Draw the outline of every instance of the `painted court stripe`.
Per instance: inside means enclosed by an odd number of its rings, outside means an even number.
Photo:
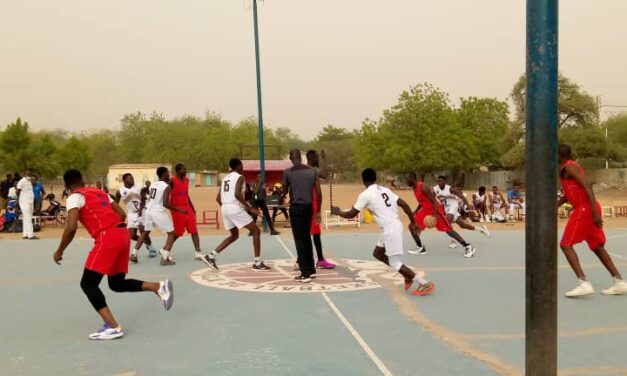
[[[322,292],[321,294],[326,302],[336,315],[349,332],[355,339],[364,351],[384,376],[391,376],[393,375],[378,356],[374,352],[366,342],[343,314],[337,307],[326,293]],[[293,260],[295,258],[293,254],[283,241],[279,235],[276,238],[283,248]]]

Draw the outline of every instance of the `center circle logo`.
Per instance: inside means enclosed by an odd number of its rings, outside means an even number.
[[[294,260],[290,259],[266,260],[266,264],[273,269],[266,272],[256,272],[251,269],[252,262],[220,265],[218,272],[208,268],[195,271],[190,276],[193,281],[201,285],[216,288],[249,292],[274,293],[313,293],[367,290],[381,287],[382,286],[368,276],[375,274],[395,284],[402,284],[402,279],[399,274],[378,261],[343,259],[342,265],[337,265],[335,269],[317,269],[317,277],[311,283],[305,284],[295,281],[294,277],[301,273],[294,270]]]

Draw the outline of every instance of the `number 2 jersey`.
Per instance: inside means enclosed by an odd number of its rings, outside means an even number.
[[[389,225],[399,221],[398,208],[398,196],[389,189],[376,184],[372,184],[358,196],[357,201],[353,207],[361,212],[367,207],[371,212],[380,228],[384,228]]]
[[[139,208],[141,203],[141,188],[137,186],[134,186],[130,188],[122,187],[119,189],[121,201],[126,203],[127,213],[131,213],[134,214],[138,213]]]

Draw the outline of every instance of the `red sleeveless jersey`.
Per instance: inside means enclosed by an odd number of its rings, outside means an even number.
[[[431,212],[435,212],[435,209],[432,202],[427,195],[424,194],[422,190],[424,182],[417,182],[416,187],[414,191],[415,196],[420,206],[420,208],[426,210],[431,213]]]
[[[560,170],[560,177],[561,183],[563,190],[565,196],[573,207],[583,206],[584,205],[589,206],[589,203],[584,187],[580,186],[573,178],[565,177],[565,168],[568,166],[575,166],[581,176],[586,177],[585,171],[583,169],[579,164],[572,160],[568,160],[561,166]]]
[[[189,180],[187,176],[182,181],[175,175],[171,180],[172,184],[171,188],[170,201],[172,205],[179,207],[186,207],[189,203]]]
[[[104,191],[91,187],[83,187],[74,191],[74,193],[79,193],[83,195],[85,199],[85,205],[79,209],[79,220],[83,225],[91,236],[95,238],[101,231],[116,227],[121,224],[121,219],[114,210],[110,202],[110,198]]]

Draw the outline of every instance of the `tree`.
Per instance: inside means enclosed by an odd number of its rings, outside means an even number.
[[[598,124],[598,108],[596,100],[590,95],[581,90],[580,86],[563,75],[559,73],[558,82],[558,100],[559,128],[564,127],[594,125]],[[514,103],[516,112],[515,116],[516,122],[523,127],[525,122],[526,98],[526,76],[522,75],[514,86],[511,92],[511,98]]]
[[[468,141],[472,136],[469,130],[460,126],[455,111],[450,105],[447,94],[429,84],[421,84],[401,93],[397,104],[384,112],[383,117],[377,122],[365,121],[355,143],[358,166],[363,167],[370,163],[395,172],[414,171],[428,172],[439,170],[457,170],[473,167],[480,161],[476,145]],[[372,146],[376,153],[364,149]]]
[[[81,171],[87,171],[92,161],[92,157],[90,155],[89,147],[85,141],[81,140],[75,136],[71,136],[57,151],[57,160],[62,172],[71,169],[77,169]]]
[[[461,126],[469,131],[471,136],[470,142],[477,146],[479,162],[488,165],[498,165],[501,153],[503,137],[507,134],[509,123],[509,111],[507,103],[496,99],[471,97],[467,98],[462,98],[460,107],[457,111],[458,120]]]
[[[60,167],[55,157],[57,147],[54,142],[52,136],[46,133],[37,135],[39,139],[35,142],[32,148],[32,160],[30,163],[32,170],[42,178],[47,179],[52,179],[57,177],[60,173]]]
[[[336,127],[332,125],[327,125],[320,132],[314,140],[311,146],[318,151],[325,150],[328,160],[327,162],[333,166],[334,172],[338,172],[348,178],[352,178],[356,169],[353,150],[353,143],[354,133],[350,132],[343,128]]]
[[[607,154],[607,144],[603,130],[599,127],[593,126],[595,127],[576,127],[564,128],[559,131],[559,139],[561,143],[566,143],[570,145],[574,153],[577,158],[605,158]]]
[[[27,122],[22,123],[21,119],[17,118],[15,122],[8,125],[4,132],[1,140],[0,149],[2,152],[2,164],[5,170],[20,172],[32,167],[29,165],[33,159],[31,147],[31,137],[29,133],[29,126]]]

